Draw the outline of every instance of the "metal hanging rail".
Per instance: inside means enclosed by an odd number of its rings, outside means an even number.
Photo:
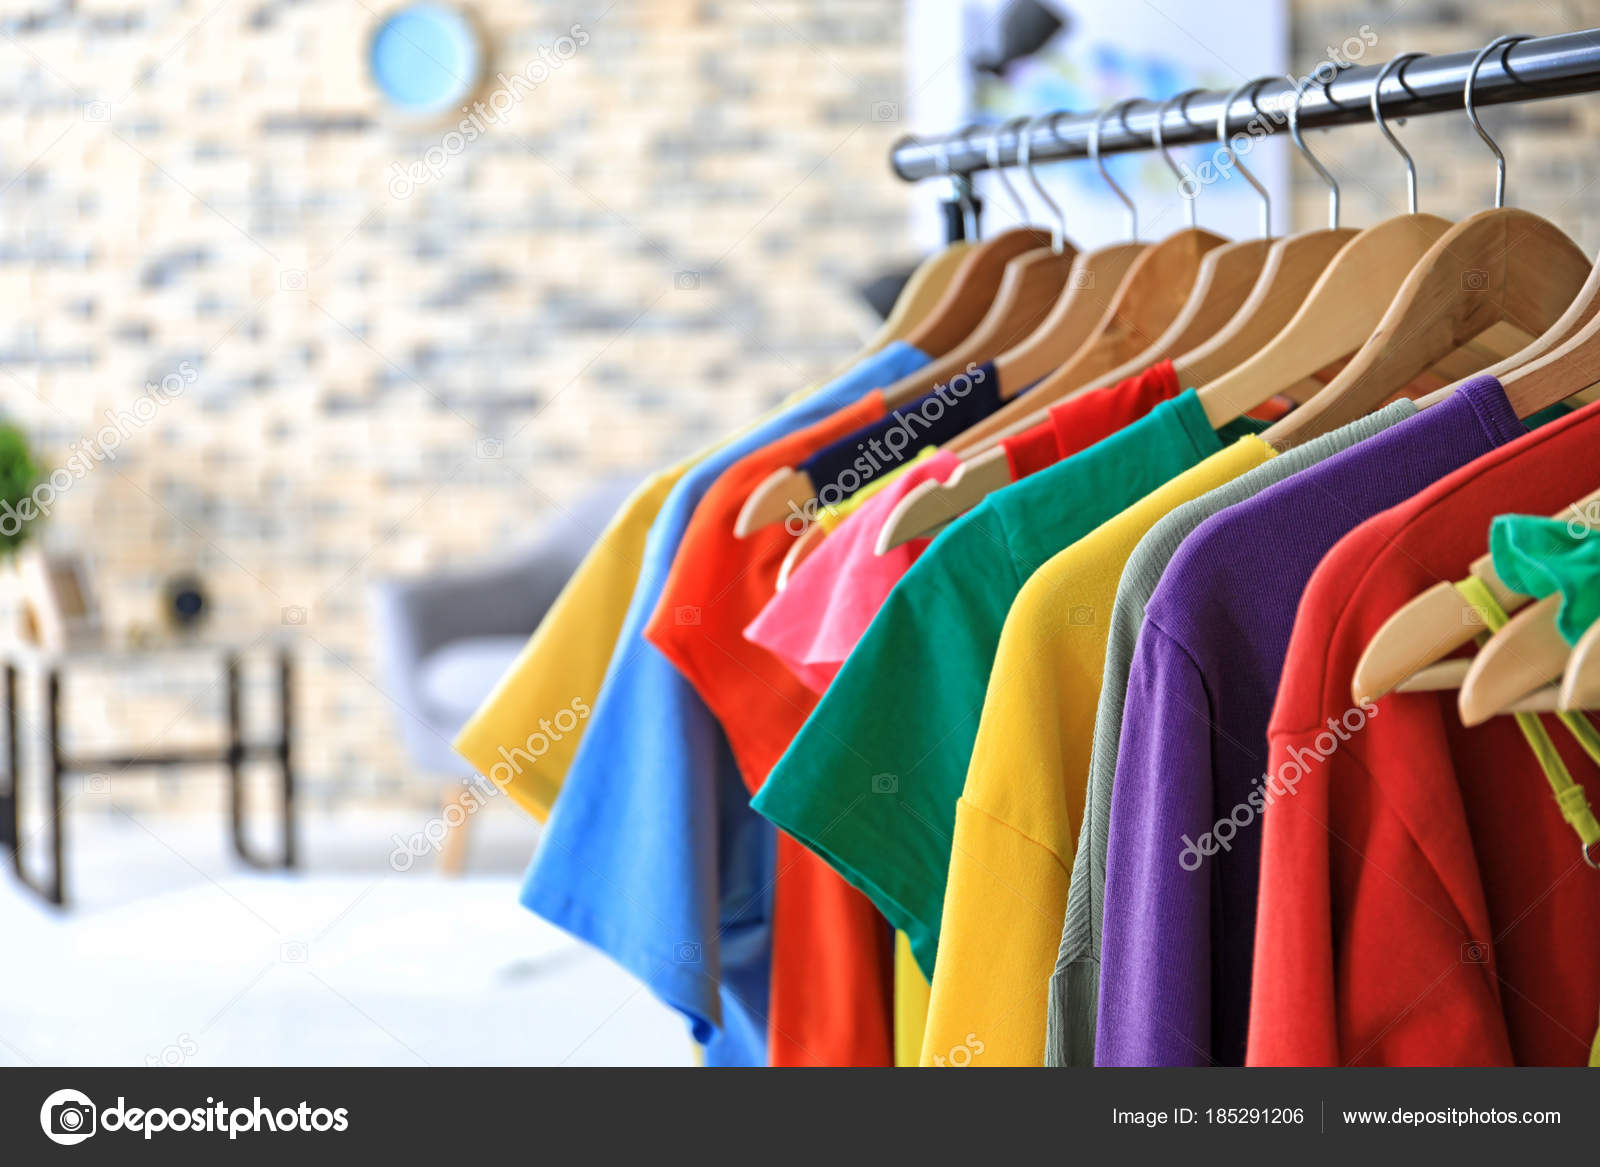
[[[1600,28],[1524,40],[1484,60],[1474,86],[1474,105],[1484,106],[1600,91]],[[1019,131],[1009,126],[987,126],[935,137],[906,136],[891,149],[891,167],[907,182],[953,173],[967,174],[991,168],[991,141],[998,135],[998,151],[992,157],[1002,168],[1018,165]],[[1479,49],[1413,59],[1386,78],[1382,105],[1388,119],[1461,110],[1469,70]],[[1345,69],[1330,78],[1334,66],[1325,61],[1306,89],[1298,117],[1302,129],[1371,122],[1370,98],[1384,61]],[[1284,132],[1298,79],[1287,77],[1262,83],[1228,106],[1228,134]],[[1170,109],[1162,121],[1163,140],[1169,145],[1217,142],[1217,124],[1229,94],[1220,90],[1199,92]],[[1028,131],[1032,163],[1085,157],[1095,112],[1038,120]],[[1121,118],[1108,118],[1099,137],[1101,154],[1149,150],[1162,102],[1145,99],[1130,104]]]

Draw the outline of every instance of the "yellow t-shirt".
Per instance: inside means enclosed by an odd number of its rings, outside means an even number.
[[[702,455],[655,474],[629,496],[569,580],[506,674],[456,737],[452,746],[480,773],[504,788],[520,806],[542,822],[547,818],[580,741],[588,711],[593,707],[637,583],[647,534],[671,488]],[[577,727],[558,737],[547,735],[548,746],[533,765],[511,766],[502,754],[523,747],[540,722],[570,708],[580,716]]]
[[[1058,949],[1086,784],[1111,611],[1124,565],[1141,537],[1167,512],[1267,461],[1275,451],[1259,438],[1245,437],[1171,480],[1044,563],[1019,592],[1006,618],[956,819],[922,1064],[1043,1065],[1049,982]]]
[[[895,937],[894,1034],[896,1067],[915,1066],[919,1064],[928,1012],[930,986],[917,963],[905,933],[897,931]]]
[[[689,469],[744,433],[814,393],[814,387],[792,395],[735,434],[650,477],[628,497],[582,561],[508,671],[454,739],[453,748],[481,774],[505,789],[521,807],[542,823],[548,816],[581,740],[588,713],[596,701],[638,581],[647,536],[669,492]],[[576,727],[558,736],[541,730],[540,719],[548,721],[567,709],[579,716]],[[519,748],[538,756],[535,764],[510,765],[506,755]],[[544,753],[530,750],[526,744],[534,734],[543,734]]]

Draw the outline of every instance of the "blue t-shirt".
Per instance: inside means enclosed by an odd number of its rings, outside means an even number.
[[[607,953],[688,1018],[694,1038],[705,1046],[708,1066],[765,1065],[775,843],[771,826],[748,806],[749,796],[721,727],[684,677],[644,636],[694,508],[723,471],[746,455],[832,414],[929,363],[926,353],[896,341],[805,399],[726,445],[687,471],[668,495],[647,537],[639,580],[590,721],[524,882],[521,901],[526,907]]]

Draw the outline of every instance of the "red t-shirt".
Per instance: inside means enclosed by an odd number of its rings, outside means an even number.
[[[1600,484],[1600,406],[1589,406],[1472,462],[1416,497],[1358,526],[1326,556],[1301,599],[1270,730],[1269,775],[1301,776],[1291,796],[1276,798],[1265,812],[1247,1060],[1250,1065],[1311,1064],[1585,1065],[1600,1013],[1600,874],[1581,861],[1578,838],[1561,816],[1542,771],[1509,715],[1468,730],[1459,721],[1454,692],[1393,694],[1363,709],[1349,695],[1355,664],[1378,627],[1404,603],[1436,582],[1460,580],[1486,548],[1490,520],[1505,511],[1551,515]],[[1600,803],[1600,773],[1553,717],[1544,724],[1592,803]]]
[[[1074,394],[1049,406],[1049,419],[1001,441],[1014,482],[1021,479],[1094,444],[1150,412],[1158,404],[1177,395],[1180,390],[1172,362],[1164,359],[1141,373],[1108,386]]]
[[[826,419],[747,455],[724,472],[696,507],[645,635],[690,682],[723,727],[747,787],[756,792],[818,700],[773,653],[744,639],[743,631],[774,593],[779,568],[794,539],[783,524],[773,524],[742,540],[733,535],[736,517],[751,492],[776,469],[797,464],[809,454],[887,414],[882,394],[875,392]],[[780,831],[777,850],[768,1059],[772,1065],[893,1066],[892,933],[872,903],[808,849]]]

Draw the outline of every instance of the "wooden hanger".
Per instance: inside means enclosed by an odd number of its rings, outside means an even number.
[[[1199,398],[1213,427],[1232,421],[1313,374],[1359,350],[1381,322],[1384,310],[1431,245],[1452,226],[1443,218],[1411,211],[1363,230],[1336,254],[1289,322],[1260,351],[1229,372],[1200,388]],[[1299,109],[1309,76],[1300,83],[1288,117],[1289,131],[1297,147],[1329,188],[1331,214],[1336,222],[1339,194],[1337,181],[1306,147],[1299,130]],[[1414,169],[1408,156],[1382,120],[1380,103],[1377,122],[1405,160],[1414,196]]]
[[[889,313],[863,348],[842,368],[840,373],[896,340],[904,340],[922,322],[930,317],[954,279],[972,245],[964,241],[954,241],[933,255],[926,258],[917,266],[901,289]]]
[[[1354,229],[1338,227],[1336,197],[1330,200],[1330,225],[1325,229],[1302,232],[1274,242],[1252,293],[1231,320],[1209,340],[1173,360],[1179,385],[1201,388],[1260,351],[1287,324],[1338,252],[1359,233]],[[1405,53],[1390,61],[1375,80],[1370,103],[1378,128],[1399,151],[1407,166],[1409,212],[1417,213],[1415,166],[1382,118],[1379,94],[1389,72],[1425,54]],[[1260,80],[1242,87],[1229,97],[1219,117],[1219,137],[1227,148],[1227,111],[1245,90],[1252,90],[1251,109],[1258,110],[1253,93]],[[1263,216],[1271,215],[1265,190],[1230,148],[1236,166],[1263,199]],[[1311,164],[1321,172],[1320,162],[1308,154]],[[1270,229],[1264,226],[1263,235],[1270,235]],[[1307,381],[1320,389],[1321,382]]]
[[[1469,122],[1496,159],[1495,207],[1467,218],[1439,239],[1406,280],[1372,337],[1321,393],[1269,430],[1264,438],[1278,445],[1291,445],[1336,428],[1372,411],[1441,359],[1497,324],[1512,324],[1521,336],[1502,356],[1511,356],[1558,323],[1583,287],[1591,269],[1583,252],[1565,233],[1544,218],[1504,206],[1505,158],[1478,118],[1472,99],[1476,76],[1485,59],[1527,37],[1503,36],[1493,41],[1476,55],[1465,82],[1463,101]]]
[[[881,390],[890,411],[909,404],[976,365],[1010,350],[1017,342],[1047,327],[1069,281],[1078,253],[1059,228],[1049,236],[1030,228],[1023,229],[1048,246],[1034,247],[1008,260],[987,308],[969,334],[937,360]],[[791,467],[777,469],[751,492],[735,523],[738,538],[801,513],[815,500],[818,488],[806,473]],[[990,138],[990,163],[1024,220],[1029,212],[999,165],[1000,133]],[[1028,150],[1029,135],[1019,134],[1018,155]]]
[[[1032,334],[994,359],[1002,397],[1013,397],[1069,359],[1087,339],[1106,308],[1102,290],[1118,287],[1137,258],[1147,247],[1131,237],[1137,232],[1130,226],[1130,241],[1079,254],[1074,262],[1065,289],[1043,322]],[[1019,135],[1017,151],[1019,162],[1038,195],[1050,209],[1056,224],[1057,241],[1065,234],[1065,216],[1036,175],[1031,158],[1031,129],[1036,122],[1048,120],[1052,134],[1060,112],[1040,116]]]
[[[1600,711],[1600,623],[1596,623],[1584,634],[1572,651],[1564,674],[1559,696],[1558,708],[1569,710]]]
[[[1217,424],[1231,420],[1359,347],[1378,320],[1378,310],[1368,305],[1365,313],[1344,306],[1365,304],[1374,287],[1398,289],[1414,262],[1451,224],[1437,217],[1412,214],[1391,219],[1348,237],[1337,228],[1338,184],[1298,137],[1298,112],[1303,85],[1289,114],[1290,131],[1305,158],[1329,186],[1331,228],[1314,233],[1290,270],[1264,268],[1261,280],[1282,281],[1288,294],[1308,283],[1311,289],[1294,302],[1300,305],[1280,331],[1270,332],[1267,318],[1252,315],[1233,340],[1242,356],[1245,340],[1258,347],[1264,334],[1272,339],[1240,367],[1247,370],[1263,355],[1267,356],[1242,382],[1234,378],[1235,401],[1225,397],[1218,411],[1228,411]],[[1047,409],[1021,423],[987,434],[988,443],[978,442],[979,430],[1002,418],[1003,409],[949,448],[970,456],[944,484],[925,483],[902,499],[880,533],[878,553],[929,533],[972,508],[986,496],[1012,482],[1004,450],[989,446],[1049,415]],[[1177,368],[1180,385],[1197,384],[1185,375],[1205,374],[1198,385],[1229,379],[1208,363],[1204,368]],[[1026,400],[1035,404],[1047,385],[1030,392]],[[1337,318],[1330,337],[1323,324],[1329,317]],[[1247,301],[1239,312],[1266,310]],[[1320,258],[1325,266],[1320,275],[1311,274]],[[1305,358],[1309,350],[1322,358],[1313,362]],[[1274,307],[1273,313],[1288,316],[1288,311]],[[1216,354],[1200,353],[1209,362]]]
[[[1478,658],[1443,659],[1473,640],[1483,629],[1478,613],[1449,582],[1441,582],[1419,594],[1388,618],[1366,646],[1353,674],[1352,694],[1357,701],[1376,700],[1391,691],[1430,691],[1461,688]],[[1532,598],[1508,587],[1494,570],[1492,556],[1486,553],[1471,564],[1469,572],[1483,582],[1502,608],[1514,618],[1501,633],[1510,628]],[[1600,506],[1600,490],[1573,504],[1580,515],[1591,505]],[[1513,697],[1519,697],[1543,681],[1535,681]],[[1567,660],[1563,641],[1562,665]],[[1566,510],[1554,517],[1568,518]],[[1552,677],[1562,673],[1558,664]]]
[[[1163,335],[1184,310],[1199,277],[1202,260],[1207,253],[1228,243],[1223,236],[1190,226],[1151,246],[1134,262],[1093,331],[1074,356],[1021,399],[1009,403],[969,429],[947,448],[959,454],[974,453],[989,439],[1025,419],[1034,418],[1054,402],[1097,382],[1103,375],[1131,361]],[[1106,117],[1124,112],[1134,102],[1128,101],[1105,110],[1090,131],[1089,152],[1105,181],[1132,212],[1133,203],[1110,177],[1099,154],[1099,131]],[[1152,127],[1152,141],[1159,146],[1166,108],[1187,97],[1187,93],[1165,104]]]
[[[1478,725],[1512,706],[1516,701],[1563,677],[1574,649],[1561,634],[1557,621],[1563,599],[1559,593],[1541,598],[1513,616],[1476,654],[1460,685],[1459,707],[1464,725]],[[1579,500],[1557,518],[1587,523],[1587,516],[1600,511],[1600,491],[1596,491]]]

